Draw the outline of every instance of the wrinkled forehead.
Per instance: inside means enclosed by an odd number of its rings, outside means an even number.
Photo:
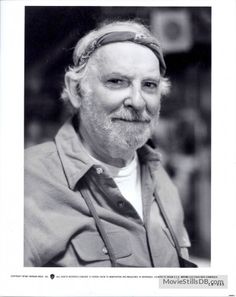
[[[128,41],[126,42],[119,42],[105,45],[97,50],[91,57],[88,64],[92,64],[98,73],[121,72],[125,75],[126,74],[141,74],[152,75],[158,77],[160,76],[160,64],[158,59],[154,53],[148,48],[142,45],[133,43]]]

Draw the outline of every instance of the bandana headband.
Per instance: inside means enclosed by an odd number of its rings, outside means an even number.
[[[102,46],[113,43],[120,42],[127,42],[125,41],[133,42],[137,44],[143,45],[149,48],[155,54],[158,59],[160,63],[160,71],[163,76],[164,76],[166,70],[166,66],[161,48],[159,43],[154,38],[150,37],[146,37],[145,35],[132,32],[128,31],[116,31],[118,32],[113,32],[107,33],[89,44],[83,53],[79,58],[80,59],[75,60],[75,66],[81,67],[85,66],[90,57],[96,50]]]

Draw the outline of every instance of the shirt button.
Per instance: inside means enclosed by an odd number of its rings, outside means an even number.
[[[102,252],[107,255],[108,253],[108,251],[106,247],[103,247]]]
[[[124,201],[119,201],[118,200],[117,205],[119,208],[123,208],[125,204]]]
[[[103,173],[103,169],[100,167],[96,168],[97,175],[98,173],[99,175]]]

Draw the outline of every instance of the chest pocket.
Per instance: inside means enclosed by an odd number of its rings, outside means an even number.
[[[83,233],[78,235],[72,239],[72,245],[75,251],[77,256],[80,261],[90,263],[99,261],[110,260],[109,254],[107,249],[100,235],[94,232],[95,233]],[[129,241],[128,235],[124,230],[123,232],[119,231],[115,231],[113,232],[107,232],[108,237],[115,254],[116,259],[120,259],[123,258],[128,257],[132,254],[131,245]]]

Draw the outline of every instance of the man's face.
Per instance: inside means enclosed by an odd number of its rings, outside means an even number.
[[[86,84],[89,91],[82,99],[80,110],[80,131],[88,146],[102,150],[111,157],[115,158],[125,156],[126,153],[132,153],[146,142],[150,136],[153,125],[155,125],[158,118],[160,103],[160,91],[159,87],[160,79],[159,62],[157,58],[151,50],[144,46],[128,42],[122,42],[107,45],[102,47],[95,52],[88,62],[88,77]]]

